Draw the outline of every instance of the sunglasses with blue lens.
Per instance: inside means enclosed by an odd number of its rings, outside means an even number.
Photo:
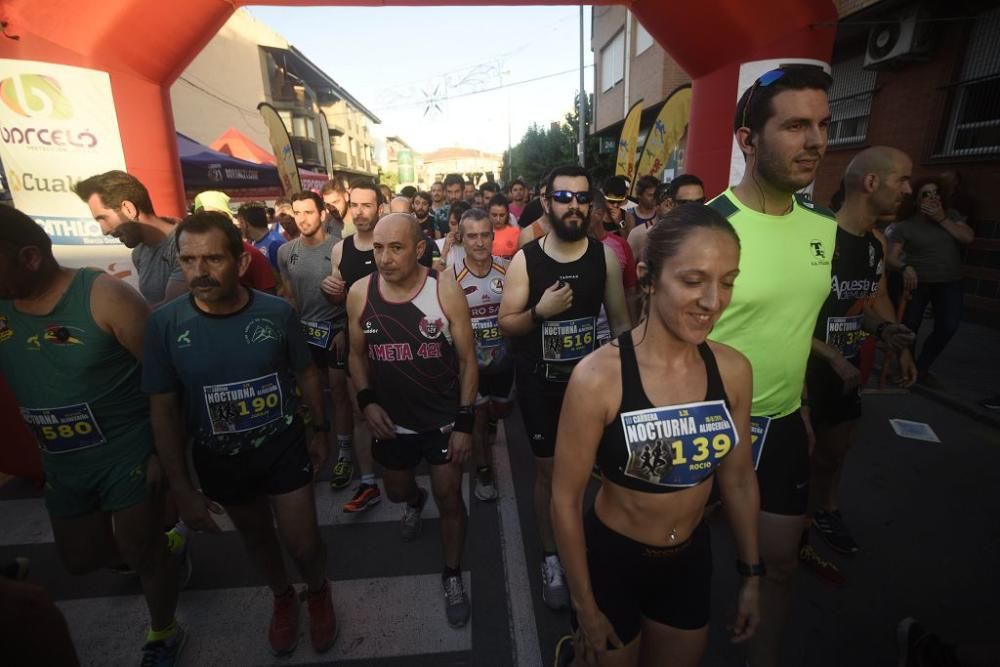
[[[581,191],[577,192],[565,190],[555,190],[548,195],[552,200],[561,204],[569,204],[575,198],[578,204],[589,204],[592,200],[592,194],[588,191]]]
[[[749,111],[754,93],[757,88],[767,87],[779,80],[787,73],[782,69],[775,69],[766,72],[756,79],[749,92],[746,103],[743,110],[741,127],[749,127],[748,122]]]

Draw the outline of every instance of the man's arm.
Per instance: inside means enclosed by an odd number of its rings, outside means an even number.
[[[382,440],[395,438],[394,426],[388,414],[377,401],[376,388],[371,386],[368,370],[367,340],[360,321],[366,301],[370,282],[376,273],[358,281],[350,289],[347,299],[347,311],[349,338],[349,346],[348,361],[351,379],[357,392],[359,408],[373,435]]]
[[[535,328],[536,324],[533,320],[531,311],[526,308],[529,294],[529,283],[524,252],[519,250],[512,259],[507,271],[499,312],[498,322],[500,328],[504,335],[509,337],[525,335]]]
[[[455,279],[452,271],[440,275],[439,290],[441,304],[448,319],[450,331],[460,366],[460,406],[471,406],[475,404],[478,388],[478,361],[476,355],[475,340],[472,328],[467,298]]]
[[[195,492],[187,463],[186,448],[187,438],[183,427],[184,421],[181,411],[179,394],[175,392],[150,394],[150,413],[153,430],[155,448],[172,487],[175,493],[186,494]]]
[[[346,284],[339,268],[342,261],[343,253],[343,240],[333,246],[331,253],[331,275],[323,279],[320,286],[321,290],[329,301],[333,303],[343,303],[347,300]]]
[[[93,318],[101,329],[113,335],[120,344],[130,352],[135,359],[141,363],[143,358],[143,341],[146,323],[151,309],[140,294],[125,282],[106,274],[101,274],[94,282],[90,298],[91,311]]]
[[[620,335],[631,328],[632,324],[625,298],[620,264],[613,250],[606,246],[602,246],[604,253],[606,272],[604,298],[605,309],[613,337]]]
[[[297,305],[294,292],[290,278],[288,268],[288,245],[286,244],[279,248],[278,254],[279,274],[281,278],[281,292],[280,296],[286,300],[297,310]]]
[[[639,225],[630,232],[627,240],[636,262],[642,261],[642,251],[645,244],[647,233],[647,229],[646,225]]]

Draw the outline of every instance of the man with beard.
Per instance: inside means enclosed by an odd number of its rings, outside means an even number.
[[[448,223],[448,218],[451,206],[461,201],[464,189],[464,180],[460,174],[452,173],[446,176],[444,183],[444,190],[447,200],[447,204],[438,208],[434,208],[432,212],[439,233],[443,236],[447,234],[449,230]]]
[[[471,206],[474,206],[474,199],[477,193],[477,189],[472,181],[466,181],[463,186],[463,200]]]
[[[292,194],[291,201],[300,236],[278,248],[278,263],[283,283],[283,294],[296,309],[314,362],[322,376],[322,380],[330,389],[337,431],[338,455],[330,485],[337,490],[349,485],[353,477],[352,434],[353,430],[351,403],[347,393],[344,350],[338,349],[334,344],[345,328],[346,314],[342,305],[333,303],[321,289],[321,282],[330,275],[332,250],[338,239],[328,235],[323,220],[323,203],[319,195],[308,190]],[[330,425],[325,413],[311,415],[314,430],[329,434]]]
[[[422,531],[421,513],[429,493],[417,485],[413,470],[423,461],[428,462],[432,493],[439,510],[444,567],[442,574],[446,617],[451,628],[465,626],[471,609],[463,585],[461,566],[466,527],[466,510],[462,496],[462,467],[470,452],[478,374],[474,340],[466,298],[452,276],[431,271],[417,262],[427,241],[412,215],[390,214],[381,220],[374,231],[373,246],[378,272],[360,279],[350,290],[348,301],[351,373],[358,389],[357,401],[376,440],[372,453],[383,467],[386,492],[392,502],[405,503],[400,535],[403,542],[417,539]]]
[[[560,166],[549,173],[544,204],[553,232],[517,251],[509,267],[499,314],[500,330],[511,339],[515,362],[519,404],[535,458],[534,504],[544,555],[541,567],[543,601],[553,609],[567,608],[570,600],[555,545],[549,513],[554,447],[559,415],[567,382],[575,364],[594,349],[596,341],[596,321],[603,304],[615,336],[630,327],[619,263],[612,249],[587,236],[592,188],[588,173],[579,166]]]
[[[115,237],[132,251],[132,261],[138,272],[139,289],[146,301],[154,307],[184,293],[187,289],[176,256],[176,246],[174,242],[174,223],[155,214],[148,191],[140,181],[126,172],[116,170],[93,176],[77,183],[73,190],[89,207],[103,234]]]
[[[319,192],[323,200],[325,212],[324,219],[324,225],[329,236],[344,238],[354,233],[354,227],[349,216],[349,194],[342,179],[337,178],[326,181]]]
[[[445,187],[443,181],[435,181],[431,186],[430,190],[431,200],[431,208],[430,215],[437,221],[439,208],[440,209],[446,205],[445,196]]]
[[[306,581],[311,642],[318,653],[330,649],[338,634],[317,520],[312,480],[327,456],[326,433],[315,431],[308,436],[298,413],[300,392],[314,416],[324,412],[318,372],[310,357],[298,317],[287,301],[241,286],[238,277],[250,264],[238,231],[224,213],[203,210],[186,218],[177,229],[178,257],[192,294],[172,301],[153,313],[146,324],[141,387],[150,397],[154,442],[184,520],[192,529],[217,533],[221,530],[212,515],[225,510],[240,533],[249,556],[274,595],[268,639],[274,655],[290,655],[299,641],[299,594],[289,580],[275,528],[276,521],[284,545]],[[188,445],[200,488],[195,487],[188,463]]]
[[[412,201],[413,215],[417,220],[425,234],[430,238],[435,239],[440,238],[440,233],[437,228],[434,220],[431,215],[432,195],[424,191],[418,191],[414,196]]]
[[[810,455],[813,439],[804,385],[813,332],[819,312],[830,291],[831,267],[837,228],[834,214],[796,193],[812,182],[827,146],[830,113],[827,93],[831,77],[816,66],[786,66],[763,74],[741,95],[733,122],[736,141],[747,162],[742,180],[709,203],[732,223],[741,240],[740,284],[709,338],[735,347],[750,360],[753,370],[753,453],[759,481],[761,517],[759,523],[761,557],[768,567],[761,586],[761,623],[751,645],[751,663],[756,667],[776,666],[791,595],[791,585],[809,493]]]

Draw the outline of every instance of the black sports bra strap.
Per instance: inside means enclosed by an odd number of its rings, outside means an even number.
[[[631,331],[626,331],[617,338],[620,355],[622,390],[622,406],[628,409],[634,409],[638,406],[648,403],[648,399],[645,394],[642,385]]]
[[[699,352],[706,367],[707,383],[706,400],[724,400],[728,406],[729,402],[721,376],[716,359],[707,342],[698,345]]]

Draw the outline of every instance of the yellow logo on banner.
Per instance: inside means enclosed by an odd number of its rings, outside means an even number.
[[[692,92],[690,85],[676,90],[665,102],[648,134],[636,172],[636,179],[649,174],[660,180],[664,168],[671,153],[676,147],[686,131],[690,116]]]
[[[638,138],[642,109],[642,100],[638,100],[631,108],[625,118],[619,140],[617,154],[615,175],[625,176],[629,181],[633,180],[635,173],[635,164],[638,146]]]
[[[62,91],[58,82],[52,77],[36,74],[23,74],[3,79],[0,83],[0,100],[15,113],[22,116],[34,118],[47,118],[59,120],[66,120],[72,118],[72,105]]]

